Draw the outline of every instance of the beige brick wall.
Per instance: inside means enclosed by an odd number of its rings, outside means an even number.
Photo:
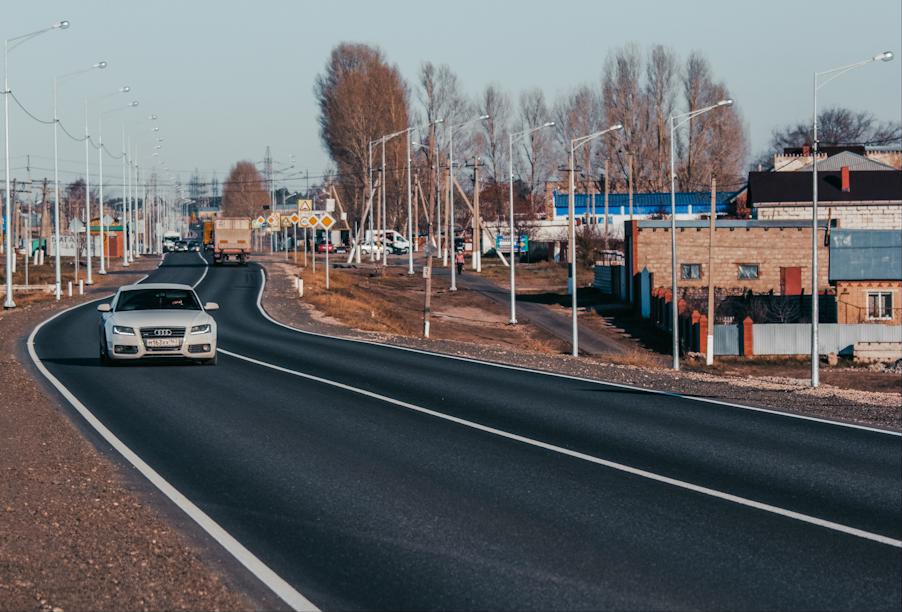
[[[882,323],[898,325],[902,322],[902,281],[839,281],[836,288],[837,316],[839,323]],[[884,320],[871,320],[867,318],[867,294],[874,291],[888,291],[893,293],[893,314],[892,319]]]
[[[724,289],[750,289],[757,293],[780,292],[780,267],[801,267],[802,288],[809,294],[811,285],[811,228],[805,228],[749,228],[716,228],[714,248],[714,286]],[[669,286],[671,277],[670,228],[640,228],[638,236],[637,262],[639,271],[646,267],[653,273],[655,286]],[[709,229],[677,228],[677,259],[679,263],[701,263],[702,278],[697,280],[678,279],[679,286],[701,288],[707,286],[710,272],[708,262]],[[819,286],[821,291],[828,287],[828,249],[824,246],[824,228],[819,233]],[[740,264],[759,264],[759,280],[738,280],[738,265]]]
[[[829,206],[825,205],[818,205],[818,216],[820,220],[832,219],[837,221],[837,226],[846,229],[891,229],[902,230],[902,204],[892,205]],[[803,206],[795,207],[787,206],[783,207],[762,207],[756,208],[757,218],[763,220],[810,220],[812,215],[812,208]]]

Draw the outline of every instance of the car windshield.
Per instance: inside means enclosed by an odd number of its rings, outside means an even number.
[[[201,307],[193,291],[182,289],[139,289],[121,292],[115,310],[120,311],[153,310],[201,310]]]

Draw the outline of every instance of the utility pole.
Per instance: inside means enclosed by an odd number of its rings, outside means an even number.
[[[634,217],[633,216],[633,157],[632,153],[628,153],[628,196],[629,216],[629,220],[632,221]]]
[[[609,164],[607,157],[604,161],[604,217],[605,215],[604,224],[604,247],[606,251],[609,250],[609,223],[608,219],[609,209],[609,182],[608,180]]]
[[[709,229],[708,280],[707,313],[706,364],[709,366],[713,365],[714,352],[715,312],[714,258],[713,254],[714,250],[716,210],[716,176],[712,176]]]
[[[472,267],[477,272],[481,272],[481,254],[482,232],[480,202],[480,190],[479,169],[482,164],[479,157],[475,156],[473,164],[474,172],[474,201],[473,206],[474,210],[473,229],[473,248]]]

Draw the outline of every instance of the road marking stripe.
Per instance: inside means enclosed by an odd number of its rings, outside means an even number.
[[[746,410],[836,426],[901,437],[902,433],[863,425],[786,412],[778,410],[740,404],[709,398],[699,397],[655,389],[651,389],[628,384],[592,379],[543,370],[442,353],[409,347],[394,345],[370,340],[332,336],[327,334],[301,329],[276,320],[268,314],[262,305],[262,298],[266,283],[265,269],[260,265],[261,276],[263,280],[257,299],[258,310],[271,323],[298,333],[340,341],[364,344],[465,362],[565,379],[597,385],[642,392]]]
[[[199,279],[192,285],[192,289],[196,289],[206,277],[209,270],[209,265],[207,261],[200,252],[195,252],[201,259],[204,264],[204,269],[203,273]]]
[[[37,325],[32,331],[27,341],[28,352],[36,368],[63,396],[101,437],[105,440],[144,476],[150,482],[196,523],[241,564],[295,611],[318,611],[317,607],[272,570],[223,528],[154,470],[123,442],[101,423],[81,401],[46,368],[36,353],[34,342],[37,334],[44,325],[72,310],[109,298],[109,295],[73,306],[59,312]]]
[[[346,384],[272,364],[220,348],[216,348],[219,352],[232,357],[281,372],[341,389],[471,428],[554,452],[648,479],[782,516],[902,549],[902,541],[878,534],[738,496],[590,455],[484,425]]]

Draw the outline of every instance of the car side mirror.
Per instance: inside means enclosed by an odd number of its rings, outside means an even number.
[[[108,303],[102,303],[97,306],[97,311],[103,313],[111,312],[112,309],[110,304]]]
[[[219,310],[219,306],[218,303],[212,302],[207,302],[204,307],[204,310],[209,311],[214,311]]]

